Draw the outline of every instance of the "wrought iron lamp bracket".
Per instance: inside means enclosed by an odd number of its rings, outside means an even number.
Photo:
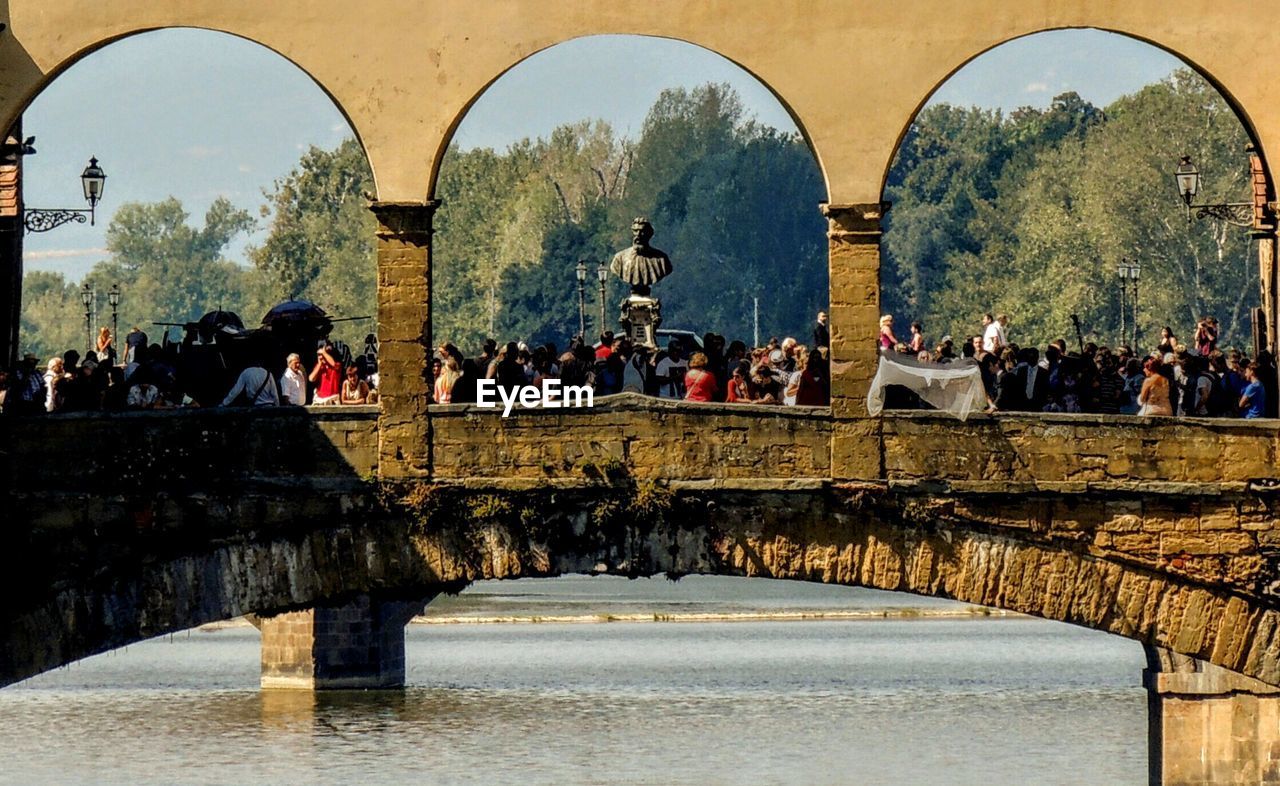
[[[35,209],[29,208],[24,211],[23,223],[27,232],[35,233],[46,232],[65,224],[73,222],[84,223],[92,216],[93,211],[80,209]]]
[[[1194,210],[1196,219],[1210,218],[1243,228],[1252,228],[1254,224],[1254,203],[1234,203],[1190,205],[1189,210]]]

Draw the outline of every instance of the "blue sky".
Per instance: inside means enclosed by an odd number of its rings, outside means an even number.
[[[36,136],[37,155],[26,158],[26,199],[29,207],[83,207],[79,175],[93,154],[109,176],[97,226],[67,225],[46,234],[27,235],[24,260],[27,270],[57,270],[76,280],[105,256],[105,230],[111,214],[121,203],[178,197],[198,224],[209,204],[220,195],[257,215],[264,189],[289,172],[308,146],[332,147],[351,133],[343,117],[319,88],[292,64],[264,48],[229,35],[193,30],[167,30],[127,38],[88,57],[59,77],[35,100],[24,116],[24,134]],[[548,134],[556,125],[586,118],[604,118],[621,134],[636,136],[649,106],[664,88],[726,81],[738,91],[749,113],[762,123],[794,131],[790,118],[765,87],[724,58],[689,44],[658,38],[600,36],[567,42],[533,56],[493,84],[464,120],[455,139],[464,147],[503,147],[522,138]],[[1046,106],[1054,95],[1072,89],[1100,106],[1169,74],[1180,62],[1163,51],[1122,36],[1087,30],[1042,33],[997,47],[959,71],[930,100],[990,107]],[[245,244],[261,240],[265,231],[264,227],[229,250],[229,257],[243,261]]]

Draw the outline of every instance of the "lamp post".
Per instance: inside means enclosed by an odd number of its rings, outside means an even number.
[[[1138,340],[1138,309],[1139,305],[1138,288],[1138,283],[1140,278],[1141,268],[1140,263],[1134,262],[1130,272],[1133,289],[1132,295],[1133,337],[1131,344],[1132,347],[1136,347]]]
[[[92,317],[93,307],[96,301],[96,291],[86,282],[81,289],[81,298],[84,309],[86,335],[88,339],[88,345],[90,349],[94,348],[92,325]]]
[[[96,157],[91,157],[89,164],[83,171],[81,175],[83,194],[90,207],[86,209],[57,208],[53,209],[33,208],[25,208],[23,212],[23,226],[28,233],[45,232],[70,222],[84,223],[87,218],[91,226],[95,225],[96,205],[101,199],[104,191],[106,175],[99,165]],[[35,153],[34,148],[28,147],[24,154]]]
[[[585,341],[586,337],[585,330],[585,284],[587,276],[587,266],[585,261],[579,260],[575,267],[575,272],[578,286],[579,304],[579,336]]]
[[[599,325],[599,331],[602,335],[605,331],[606,317],[606,308],[605,304],[608,269],[605,264],[601,263],[598,267],[597,272],[599,284],[599,306],[600,310]]]
[[[112,352],[118,345],[118,307],[120,302],[121,292],[118,284],[113,284],[108,293],[108,301],[112,311]]]
[[[1126,336],[1126,303],[1128,272],[1129,268],[1126,260],[1122,260],[1117,266],[1117,272],[1120,283],[1120,299],[1119,330],[1120,342],[1123,343]]]
[[[1193,204],[1202,183],[1201,175],[1189,156],[1182,155],[1174,173],[1178,192],[1184,203],[1187,213],[1187,222],[1191,222],[1193,209],[1197,219],[1212,218],[1238,227],[1249,228],[1254,227],[1254,202],[1214,203]]]
[[[1132,311],[1132,336],[1131,345],[1136,348],[1138,339],[1138,284],[1141,273],[1141,266],[1139,262],[1122,259],[1121,263],[1116,267],[1121,283],[1121,328],[1120,332],[1121,340],[1125,340],[1125,312],[1124,308],[1127,285],[1131,282],[1133,291],[1128,295]]]

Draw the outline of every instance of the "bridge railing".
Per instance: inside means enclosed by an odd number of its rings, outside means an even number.
[[[977,490],[987,483],[994,490],[1049,488],[1068,490],[1074,485],[1105,489],[1108,484],[1154,484],[1183,484],[1198,494],[1210,488],[1242,490],[1255,480],[1275,478],[1280,422],[1214,418],[1172,418],[1077,414],[1004,414],[974,417],[965,422],[926,412],[891,412],[882,417],[884,475],[891,482],[943,480],[963,483]]]
[[[47,416],[0,418],[0,472],[14,491],[53,489],[115,495],[150,488],[179,491],[187,487],[274,481],[295,482],[302,478],[344,480],[373,476],[377,472],[378,407],[289,407],[184,409],[110,413],[72,413]]]
[[[501,410],[465,405],[431,406],[433,476],[443,479],[487,478],[519,483],[582,484],[614,474],[643,478],[714,483],[829,478],[831,417],[830,408],[677,402],[626,393],[597,399],[593,408],[515,410],[506,418]]]

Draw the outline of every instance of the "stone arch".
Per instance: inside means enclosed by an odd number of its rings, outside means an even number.
[[[1275,186],[1272,181],[1260,134],[1252,118],[1241,102],[1224,83],[1208,69],[1177,49],[1153,37],[1129,30],[1106,25],[1056,25],[1029,30],[1000,39],[972,52],[933,84],[912,109],[905,123],[900,126],[887,159],[883,164],[879,192],[883,195],[894,160],[909,129],[932,96],[945,84],[971,63],[986,54],[1010,42],[1050,32],[1076,30],[1092,30],[1119,35],[1151,46],[1170,54],[1202,77],[1222,96],[1241,124],[1264,164],[1263,168],[1267,175],[1268,200],[1276,200]]]
[[[9,128],[44,91],[62,75],[88,57],[104,49],[139,35],[167,30],[193,30],[211,34],[228,36],[248,42],[269,51],[281,60],[307,76],[340,113],[364,153],[373,174],[375,193],[377,188],[377,172],[367,147],[364,134],[338,96],[313,72],[278,48],[255,38],[246,33],[220,27],[196,25],[173,24],[140,27],[98,39],[74,51],[25,87],[20,98],[9,112],[0,118],[0,128]]]
[[[601,31],[569,36],[555,40],[523,53],[495,73],[456,110],[440,138],[440,142],[433,155],[427,189],[428,200],[439,198],[436,192],[442,161],[463,119],[494,83],[531,58],[567,42],[609,35],[624,35],[630,37],[663,39],[689,45],[713,54],[727,61],[748,75],[769,92],[794,122],[816,163],[823,178],[824,189],[830,194],[830,180],[820,152],[800,114],[777,89],[746,65],[718,51],[714,48],[682,36],[644,33],[614,33]]]
[[[508,492],[482,497],[460,488],[435,487],[437,512],[380,518],[367,509],[358,517],[367,523],[219,540],[212,537],[184,553],[153,559],[154,544],[100,575],[48,587],[43,600],[8,611],[0,621],[0,685],[136,641],[251,612],[274,613],[344,600],[359,594],[408,600],[456,590],[477,579],[513,579],[579,573],[637,576],[697,574],[760,577],[866,587],[964,601],[1099,630],[1194,657],[1273,685],[1280,684],[1280,611],[1243,590],[1205,584],[1179,574],[1140,566],[1120,556],[1090,553],[1074,543],[995,528],[955,516],[928,501],[879,496],[875,491],[729,492],[668,498],[650,493],[637,515],[620,514],[611,502],[633,511],[641,497],[602,491],[555,492],[554,499]],[[351,500],[330,499],[334,514],[350,510]],[[316,510],[308,521],[334,520]]]

